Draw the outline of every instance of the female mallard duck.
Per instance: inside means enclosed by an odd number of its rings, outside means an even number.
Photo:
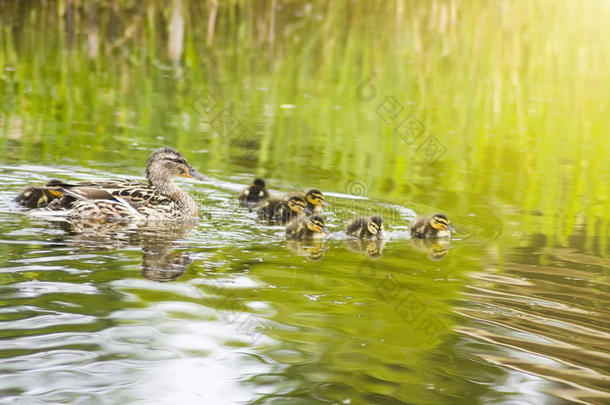
[[[325,237],[328,231],[325,226],[323,218],[316,215],[311,216],[296,218],[287,225],[286,230],[286,237],[290,239],[302,240],[303,239],[320,239]]]
[[[269,199],[269,194],[266,188],[265,181],[257,177],[251,184],[250,186],[242,191],[239,197],[240,204],[247,206],[256,204],[263,200]]]
[[[427,239],[450,237],[451,233],[455,231],[453,227],[451,226],[448,218],[442,214],[436,214],[430,217],[420,217],[411,228],[411,237]]]
[[[297,195],[293,195],[286,200],[282,198],[270,198],[260,203],[258,209],[258,214],[261,218],[284,224],[297,217],[305,214],[303,213],[311,213],[306,207],[306,201],[301,197]]]
[[[348,221],[345,227],[345,232],[349,235],[357,237],[361,239],[383,239],[385,236],[383,220],[382,216],[373,216],[369,217],[358,217]]]
[[[16,198],[16,202],[31,208],[41,208],[46,211],[57,211],[69,218],[89,218],[98,220],[115,219],[176,220],[190,220],[198,218],[198,207],[193,198],[174,183],[173,178],[179,176],[190,177],[205,181],[209,179],[195,170],[177,150],[167,147],[154,150],[148,159],[146,169],[147,182],[136,180],[113,180],[71,183],[53,180],[42,186],[27,187]]]

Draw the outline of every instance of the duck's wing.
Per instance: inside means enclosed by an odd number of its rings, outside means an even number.
[[[108,188],[99,186],[80,186],[61,189],[65,195],[74,199],[71,216],[76,217],[110,218],[141,217],[149,217],[157,215],[161,217],[172,217],[176,210],[176,202],[167,196],[159,192],[154,188],[141,184],[137,187]]]
[[[97,186],[84,186],[80,185],[74,187],[62,188],[60,192],[80,200],[104,200],[125,202],[137,209],[146,205],[153,206],[169,205],[174,201],[165,195],[160,193],[156,188],[147,186],[144,182],[131,187],[110,187],[95,185]]]

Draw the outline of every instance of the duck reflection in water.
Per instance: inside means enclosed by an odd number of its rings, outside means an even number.
[[[359,253],[363,253],[372,258],[380,257],[383,255],[383,251],[385,240],[383,239],[351,239],[346,241],[345,245],[348,250]]]
[[[177,280],[185,273],[189,266],[193,261],[190,257],[187,252],[175,249],[165,241],[153,240],[142,245],[142,268],[141,275],[145,278],[161,282],[165,282]]]
[[[325,241],[319,240],[309,239],[311,240],[287,240],[287,246],[291,251],[300,256],[304,256],[312,261],[316,261],[322,259],[328,247]]]
[[[62,243],[88,249],[104,250],[117,249],[132,246],[139,246],[142,250],[142,268],[141,275],[145,278],[161,282],[165,282],[177,280],[187,271],[188,267],[193,261],[187,252],[178,248],[176,241],[185,235],[198,224],[194,221],[178,222],[153,221],[143,224],[130,221],[107,221],[103,222],[92,220],[81,219],[68,221],[57,221],[53,223],[66,233],[61,239]]]
[[[429,259],[436,261],[439,261],[444,259],[448,253],[451,247],[450,240],[445,238],[441,238],[439,239],[413,239],[413,245],[416,249],[428,254]]]

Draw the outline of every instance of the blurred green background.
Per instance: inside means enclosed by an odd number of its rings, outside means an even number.
[[[185,361],[200,357],[221,363],[229,359],[246,372],[232,376],[251,393],[244,398],[261,403],[490,403],[515,400],[553,403],[558,399],[602,403],[609,398],[607,361],[609,354],[610,192],[610,97],[610,3],[604,0],[568,1],[393,0],[389,1],[174,0],[166,2],[117,0],[11,1],[0,1],[0,112],[3,234],[2,253],[7,262],[1,281],[8,291],[20,291],[24,282],[60,280],[78,289],[86,282],[100,289],[100,301],[93,295],[77,300],[59,290],[56,301],[82,305],[82,311],[99,321],[129,325],[144,311],[155,312],[147,327],[193,342],[209,333],[220,348],[168,342],[141,343],[130,355],[137,365],[122,363],[122,356],[102,346],[82,351],[99,355],[92,366],[113,362],[107,370],[130,376],[136,384],[157,379],[130,372],[166,368],[149,362],[151,347]],[[47,224],[27,219],[8,202],[24,184],[52,177],[142,176],[149,151],[166,144],[183,152],[193,166],[219,181],[215,186],[185,185],[203,206],[202,222],[181,246],[198,259],[180,280],[160,286],[139,278],[141,255],[131,247],[83,256],[78,242],[65,251],[41,248],[57,240]],[[282,191],[315,187],[324,191],[332,205],[327,218],[334,232],[359,209],[386,210],[390,237],[382,258],[370,259],[339,237],[332,237],[320,262],[305,258],[311,252],[285,243],[282,229],[265,227],[235,207],[236,190],[255,176],[265,177],[271,186]],[[427,247],[408,239],[408,218],[396,213],[409,208],[420,214],[445,211],[459,231],[449,246],[448,254],[435,261]],[[257,314],[265,325],[265,338],[253,342],[217,328],[232,321],[221,313],[238,300],[238,313]],[[393,282],[442,326],[432,340],[388,295]],[[3,303],[28,320],[32,310],[71,312],[41,297],[12,296]],[[148,390],[126,389],[113,381],[105,394],[117,401],[158,395],[153,383]],[[60,401],[71,398],[65,387],[88,392],[87,382],[58,380],[46,399]],[[181,378],[203,370],[180,362],[176,372],[185,391],[201,389],[200,382]],[[39,399],[26,378],[0,387],[2,393],[26,392]],[[29,329],[19,323],[3,336],[5,342],[20,342]],[[21,267],[31,257],[67,266],[61,269]],[[3,356],[36,368],[36,361],[8,348]],[[73,328],[61,319],[36,334]],[[104,326],[91,333],[103,341]],[[171,245],[171,237],[149,245]],[[53,351],[31,350],[45,356]]]

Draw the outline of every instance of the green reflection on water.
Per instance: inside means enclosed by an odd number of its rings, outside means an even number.
[[[286,390],[294,397],[343,399],[351,387],[362,387],[362,399],[412,401],[401,384],[412,387],[412,396],[431,402],[429,390],[413,391],[421,382],[438,378],[450,397],[497,398],[479,385],[446,381],[461,367],[483,380],[498,370],[469,371],[473,364],[461,358],[458,366],[428,359],[434,349],[450,357],[460,350],[451,348],[454,305],[469,284],[468,272],[509,268],[513,262],[545,266],[555,263],[556,248],[578,249],[597,260],[608,257],[609,239],[608,105],[610,56],[601,38],[609,38],[610,7],[603,1],[576,3],[517,2],[437,1],[428,4],[401,0],[388,2],[280,2],[260,2],[234,1],[221,4],[217,10],[199,2],[177,1],[162,6],[152,2],[118,2],[118,13],[108,3],[51,2],[45,7],[19,2],[3,3],[0,30],[0,125],[3,134],[0,155],[4,163],[85,168],[140,176],[150,149],[167,144],[183,151],[193,165],[221,180],[246,182],[256,175],[270,179],[272,187],[284,190],[316,187],[329,192],[355,194],[371,198],[377,210],[381,201],[414,209],[417,213],[448,212],[464,240],[455,242],[443,261],[432,261],[426,248],[400,239],[387,243],[379,260],[349,250],[344,242],[330,241],[321,261],[309,261],[304,251],[287,247],[275,231],[261,231],[256,220],[247,223],[250,239],[234,250],[232,237],[214,233],[220,246],[208,245],[209,233],[225,227],[231,232],[242,226],[233,220],[246,212],[207,216],[191,248],[205,256],[178,280],[194,284],[207,304],[222,311],[231,300],[272,303],[259,317],[285,327],[263,327],[265,336],[278,342],[259,351],[286,374],[304,379]],[[138,254],[117,250],[129,264],[108,264],[114,271],[104,277],[96,270],[93,284],[128,276],[141,267]],[[171,294],[142,286],[134,301],[116,303],[117,308],[172,300]],[[260,285],[228,290],[200,280],[201,274],[212,280],[247,274]],[[59,273],[26,271],[2,277],[5,284],[40,278],[55,282]],[[335,230],[358,206],[338,197],[331,218]],[[444,340],[431,339],[422,323],[433,316],[446,332]],[[204,192],[189,184],[205,207],[229,198],[224,193],[209,201]],[[2,245],[3,253],[11,260],[34,249]],[[408,296],[418,318],[400,306]],[[388,226],[406,226],[405,218],[393,217]],[[438,373],[419,371],[424,364],[444,370]],[[602,269],[591,278],[607,277],[607,264]],[[402,295],[386,296],[396,284]],[[514,256],[514,249],[524,249],[526,258]],[[239,306],[240,312],[257,313],[253,308]],[[337,379],[323,387],[331,374]],[[19,220],[15,230],[29,223]]]

